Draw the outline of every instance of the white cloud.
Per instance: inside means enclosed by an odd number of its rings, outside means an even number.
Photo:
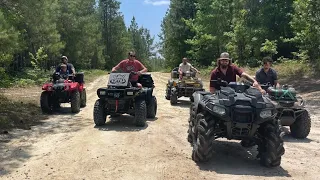
[[[167,5],[171,4],[170,3],[170,0],[144,0],[145,5],[146,4],[150,4],[154,6]]]

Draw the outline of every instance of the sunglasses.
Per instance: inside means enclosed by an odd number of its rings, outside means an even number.
[[[137,57],[134,55],[130,55],[130,57]]]

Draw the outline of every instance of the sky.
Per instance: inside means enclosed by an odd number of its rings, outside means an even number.
[[[120,0],[121,4],[120,7],[120,11],[123,13],[126,25],[127,26],[129,26],[131,22],[133,16],[135,16],[136,22],[137,22],[139,27],[143,26],[143,27],[148,29],[150,30],[150,34],[155,37],[155,42],[159,42],[158,34],[161,32],[161,22],[169,6],[170,2],[170,0]]]

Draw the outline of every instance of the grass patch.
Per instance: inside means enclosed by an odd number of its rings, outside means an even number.
[[[84,72],[84,79],[86,83],[94,81],[95,79],[101,76],[109,74],[107,73],[109,72],[105,70],[101,70],[96,69],[92,70],[82,70],[78,72]]]
[[[47,118],[47,116],[46,116],[41,113],[41,109],[36,104],[30,103],[24,103],[21,101],[15,101],[8,98],[0,94],[0,134],[5,130],[12,129],[10,128],[26,129],[30,129],[32,125],[36,125],[39,120],[43,120]]]

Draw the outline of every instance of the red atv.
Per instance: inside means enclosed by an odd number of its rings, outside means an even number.
[[[42,87],[43,93],[42,91],[40,102],[42,112],[47,113],[51,113],[60,108],[60,103],[67,103],[71,102],[71,113],[77,113],[80,111],[80,107],[86,107],[86,90],[84,86],[84,73],[76,73],[75,76],[71,75],[67,76],[63,75],[60,75],[60,73],[54,73],[49,83],[45,83]]]

